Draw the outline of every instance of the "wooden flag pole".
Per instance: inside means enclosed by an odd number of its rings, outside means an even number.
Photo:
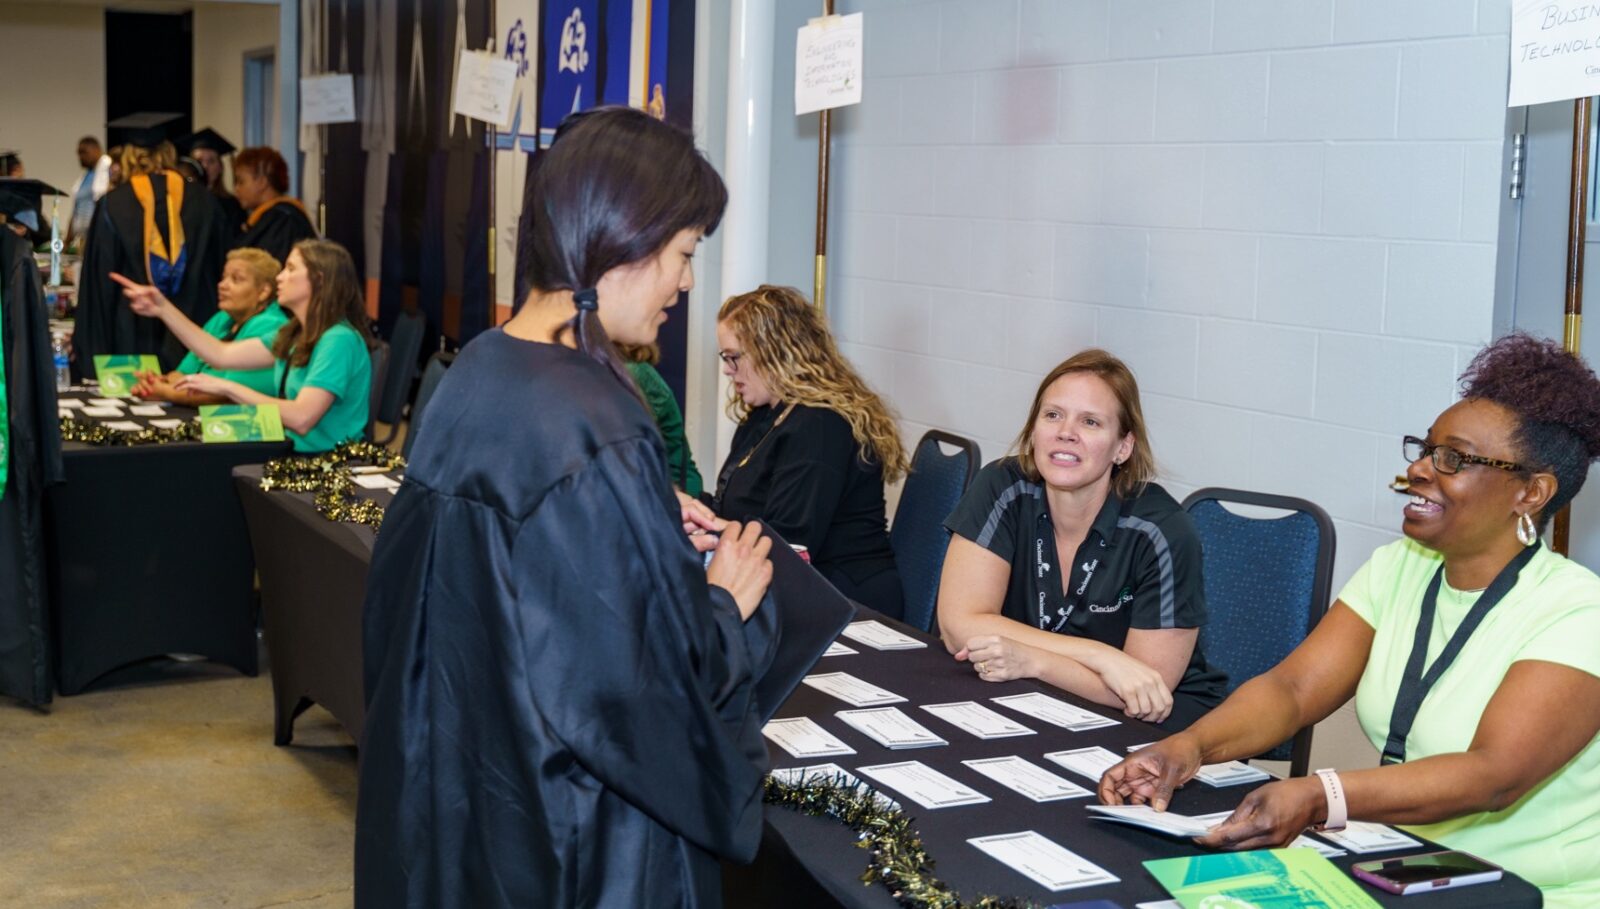
[[[1576,356],[1581,356],[1581,334],[1584,258],[1584,248],[1586,240],[1587,200],[1589,189],[1589,143],[1591,120],[1591,98],[1584,96],[1575,99],[1574,106],[1565,302],[1563,330],[1563,343],[1566,350]],[[1551,548],[1565,556],[1569,550],[1570,509],[1570,504],[1555,516]]]
[[[819,131],[816,238],[814,266],[814,302],[819,311],[826,312],[826,279],[828,202],[830,169],[830,144],[831,110],[825,109],[820,112]],[[823,16],[834,16],[834,0],[823,0]]]

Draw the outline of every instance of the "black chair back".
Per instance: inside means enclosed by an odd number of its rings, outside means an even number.
[[[918,441],[890,531],[890,540],[904,592],[904,621],[924,631],[932,630],[934,622],[940,575],[950,536],[943,523],[959,502],[976,473],[981,459],[979,447],[975,441],[938,430],[930,430]],[[940,443],[956,447],[956,453],[945,455]]]
[[[370,442],[374,437],[374,427],[377,416],[381,396],[388,370],[390,358],[390,349],[386,342],[378,341],[376,346],[369,353],[371,361],[371,385],[369,391],[369,417],[364,438]]]
[[[402,312],[396,321],[389,340],[390,349],[388,374],[383,385],[375,420],[388,425],[388,434],[379,443],[388,444],[396,435],[410,391],[411,382],[417,376],[417,361],[421,348],[426,325],[425,317],[419,312],[411,313]]]
[[[417,435],[420,430],[427,406],[448,368],[452,364],[456,354],[448,351],[440,351],[432,356],[424,367],[416,400],[412,406],[410,419],[402,450],[403,455],[408,458]]]

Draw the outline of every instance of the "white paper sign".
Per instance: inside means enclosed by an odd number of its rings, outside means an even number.
[[[1565,100],[1600,93],[1600,15],[1593,3],[1574,0],[1514,0],[1510,46],[1510,85],[1508,107]]]
[[[487,53],[466,52],[461,54],[456,75],[452,112],[493,124],[499,130],[510,126],[512,102],[518,73],[518,63],[513,60],[493,56]]]
[[[863,13],[819,18],[798,30],[796,50],[795,106],[798,115],[860,103],[862,99]]]
[[[353,85],[353,77],[349,74],[327,74],[300,78],[300,118],[302,125],[355,122],[356,118]]]

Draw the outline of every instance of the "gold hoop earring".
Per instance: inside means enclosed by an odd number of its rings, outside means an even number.
[[[1519,542],[1526,547],[1530,547],[1536,544],[1539,539],[1538,530],[1529,514],[1523,513],[1519,517],[1516,523],[1516,535]]]

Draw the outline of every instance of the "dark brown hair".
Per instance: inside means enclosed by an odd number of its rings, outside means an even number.
[[[272,346],[274,356],[296,367],[308,365],[315,346],[326,331],[341,322],[348,322],[370,349],[375,346],[363,297],[352,258],[342,245],[330,240],[308,239],[295,244],[291,253],[298,251],[306,267],[311,293],[307,307],[304,326],[292,318],[279,331]]]
[[[264,177],[269,185],[280,194],[287,193],[289,188],[289,176],[287,163],[278,151],[269,147],[250,147],[242,150],[235,156],[233,165],[235,173],[243,169]]]
[[[1013,446],[1017,465],[1026,477],[1036,482],[1041,478],[1035,463],[1032,433],[1039,416],[1046,391],[1058,379],[1071,373],[1087,373],[1097,376],[1108,385],[1118,403],[1118,437],[1133,434],[1133,449],[1124,463],[1113,467],[1112,488],[1120,498],[1129,498],[1138,494],[1156,475],[1156,466],[1143,416],[1137,383],[1133,373],[1122,361],[1104,350],[1091,348],[1074,355],[1051,370],[1039,384],[1026,422]]]

